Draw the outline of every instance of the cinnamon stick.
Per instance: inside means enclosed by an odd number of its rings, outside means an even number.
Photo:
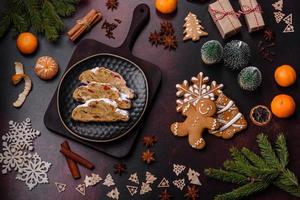
[[[89,11],[87,15],[86,15],[81,19],[76,21],[76,23],[67,33],[68,37],[69,35],[70,40],[74,41],[90,28],[100,21],[102,18],[102,14],[98,11],[94,9],[90,10],[92,11]]]
[[[77,163],[85,167],[86,168],[91,170],[95,168],[95,167],[91,162],[79,155],[70,150],[68,150],[64,148],[63,147],[60,151],[61,153],[70,159],[71,159]]]
[[[80,172],[78,168],[77,163],[71,159],[67,157],[66,156],[66,160],[70,171],[74,179],[78,179],[81,178]],[[61,144],[61,147],[62,149],[71,150],[69,145],[67,141],[65,141],[65,142]]]

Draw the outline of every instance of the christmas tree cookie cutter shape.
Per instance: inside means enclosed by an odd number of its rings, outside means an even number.
[[[280,0],[272,4],[273,8],[276,10],[282,11],[283,7],[283,0]]]
[[[85,196],[85,190],[86,192],[85,188],[86,190],[85,184],[80,184],[75,188],[81,195]]]
[[[106,194],[106,196],[110,198],[110,199],[117,200],[119,199],[120,194],[117,188],[115,186],[115,188]]]
[[[285,14],[280,11],[272,13],[274,14],[274,16],[276,23],[280,23],[285,16]]]
[[[102,179],[98,174],[91,173],[93,174],[91,176],[87,176],[87,174],[84,181],[85,184],[85,187],[93,186],[100,182]]]
[[[166,188],[170,187],[169,182],[165,177],[164,177],[158,185],[157,187],[160,188]]]
[[[200,173],[190,168],[189,169],[187,175],[188,176],[188,180],[189,180],[191,184],[198,185],[202,186],[200,185],[202,185],[199,179]]]
[[[183,25],[184,29],[183,36],[184,34],[184,36],[183,40],[185,41],[187,40],[198,41],[200,38],[208,35],[208,33],[204,31],[204,27],[201,25],[201,21],[198,19],[196,15],[191,12],[189,12],[185,19],[185,24]]]
[[[150,185],[150,184],[142,182],[142,185],[140,191],[140,195],[143,195],[147,193],[152,191],[152,189]]]
[[[133,196],[137,193],[138,189],[138,187],[137,186],[127,185],[126,186],[126,187],[129,192],[131,196]]]
[[[182,179],[174,180],[173,182],[174,186],[175,186],[180,190],[182,191],[184,188],[186,184],[185,183],[185,179],[184,178]]]
[[[103,183],[103,185],[107,186],[108,187],[115,185],[115,183],[111,175],[112,174],[107,174],[107,175]]]
[[[186,166],[178,164],[173,164],[173,172],[177,175],[175,176],[179,176],[186,168]]]
[[[63,183],[55,182],[55,185],[59,193],[61,193],[65,191],[67,186],[67,185]]]
[[[290,33],[295,32],[294,27],[292,24],[288,24],[284,30],[283,33]]]
[[[147,171],[145,177],[146,175],[146,184],[153,184],[157,179],[157,177],[156,177],[151,173]]]
[[[132,173],[134,174],[131,174],[128,180],[134,183],[139,184],[139,179],[137,173]]]

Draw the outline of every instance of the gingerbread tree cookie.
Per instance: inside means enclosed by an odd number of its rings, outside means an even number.
[[[184,33],[183,31],[184,36],[183,40],[185,41],[191,39],[193,40],[191,41],[196,41],[200,39],[200,38],[208,35],[208,33],[204,31],[204,27],[200,24],[201,22],[197,17],[196,15],[190,12],[189,12],[186,18],[185,19],[185,24],[183,25],[184,29]]]
[[[238,108],[233,101],[226,96],[226,95],[221,92],[220,92],[216,101],[215,101],[217,108],[217,121],[222,125],[216,130],[210,130],[209,132],[214,135],[218,137],[222,137],[224,139],[228,139],[233,137],[236,133],[241,131],[247,128],[247,122],[245,118],[242,113],[240,113]]]

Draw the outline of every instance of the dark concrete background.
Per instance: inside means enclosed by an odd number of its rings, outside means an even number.
[[[297,156],[300,151],[300,142],[298,134],[300,133],[300,109],[299,105],[295,116],[289,119],[278,119],[274,118],[269,126],[263,128],[257,127],[250,123],[248,130],[238,135],[234,139],[227,141],[205,134],[207,148],[202,151],[197,151],[189,147],[187,140],[174,137],[170,134],[169,127],[171,123],[182,118],[175,110],[175,84],[202,71],[212,79],[225,85],[224,92],[236,102],[240,109],[247,117],[252,106],[259,104],[269,105],[273,97],[280,93],[286,93],[292,95],[299,104],[300,97],[299,88],[299,81],[293,86],[289,88],[281,88],[276,85],[273,77],[273,73],[276,66],[287,63],[293,65],[299,74],[299,36],[298,32],[299,22],[299,1],[294,0],[284,1],[284,10],[286,14],[293,13],[295,33],[282,34],[284,23],[276,24],[273,15],[272,1],[261,1],[267,26],[273,29],[277,35],[275,51],[277,55],[273,63],[266,62],[259,57],[257,51],[257,43],[263,37],[261,33],[249,34],[242,18],[243,28],[241,34],[230,39],[241,39],[249,43],[253,54],[251,64],[260,68],[264,76],[263,85],[258,91],[251,93],[242,91],[237,84],[237,72],[233,72],[221,65],[213,66],[206,66],[202,64],[200,57],[200,49],[205,40],[216,39],[226,44],[221,38],[207,11],[208,4],[214,1],[207,1],[201,4],[196,0],[192,3],[184,0],[179,1],[178,9],[176,13],[170,16],[162,16],[155,11],[152,0],[135,1],[131,0],[122,0],[117,11],[108,11],[104,5],[106,1],[96,0],[82,0],[76,15],[71,18],[65,20],[66,27],[71,27],[74,22],[90,9],[95,8],[99,9],[109,21],[118,18],[122,19],[122,23],[115,31],[116,40],[109,40],[104,36],[104,32],[98,24],[83,38],[91,38],[114,47],[119,46],[125,38],[130,25],[132,13],[136,5],[143,2],[147,3],[151,9],[151,18],[149,23],[138,39],[133,50],[134,55],[151,62],[160,67],[163,74],[161,87],[140,133],[138,140],[131,153],[127,158],[121,160],[127,164],[128,173],[122,176],[113,175],[122,199],[158,199],[159,190],[153,185],[153,192],[141,196],[137,195],[131,198],[126,187],[130,173],[137,172],[142,182],[147,169],[160,179],[166,177],[171,181],[177,178],[172,171],[172,163],[181,163],[200,172],[201,176],[200,199],[210,200],[214,195],[231,190],[235,186],[219,182],[204,176],[203,169],[210,167],[219,167],[228,156],[228,149],[232,146],[245,146],[257,150],[255,139],[257,134],[261,132],[267,133],[272,139],[278,133],[283,131],[287,137],[291,161],[289,166],[300,178],[300,161]],[[64,33],[58,43],[52,44],[40,37],[39,51],[31,56],[22,56],[17,49],[11,32],[0,41],[0,90],[2,94],[0,98],[1,134],[5,133],[8,129],[8,120],[23,121],[27,117],[31,118],[34,128],[41,131],[41,135],[35,142],[35,149],[44,160],[53,163],[48,175],[50,184],[39,185],[30,192],[24,183],[16,180],[14,172],[0,176],[0,189],[1,199],[106,199],[105,194],[112,189],[99,184],[94,187],[87,188],[85,198],[74,189],[78,184],[83,182],[85,174],[89,175],[90,171],[80,167],[82,179],[74,181],[70,174],[64,158],[59,152],[60,144],[66,139],[47,130],[42,121],[45,112],[59,81],[76,45],[68,40]],[[179,42],[178,50],[170,52],[159,48],[152,47],[148,42],[149,32],[159,28],[159,22],[164,19],[168,19],[174,24]],[[22,108],[16,109],[12,107],[12,103],[23,88],[22,84],[16,87],[12,86],[9,78],[14,72],[14,61],[21,61],[25,66],[25,71],[33,80],[33,89]],[[113,173],[112,165],[119,161],[75,142],[70,141],[71,148],[85,156],[97,166],[94,171],[104,178],[107,173]],[[202,21],[205,28],[209,32],[209,36],[195,43],[191,42],[182,43],[182,27],[185,17],[189,11],[195,12]],[[33,66],[36,58],[43,55],[49,55],[55,57],[59,62],[61,69],[59,76],[53,81],[46,82],[39,79],[33,72]],[[146,149],[140,141],[144,135],[154,134],[160,139],[153,149],[156,153],[156,162],[148,167],[140,161],[141,152]],[[267,200],[297,199],[277,189],[271,187],[265,191],[248,199]],[[67,183],[67,190],[59,195],[53,182]],[[168,190],[177,199],[184,199],[183,193],[173,186]],[[232,1],[233,7],[238,8],[238,1]]]

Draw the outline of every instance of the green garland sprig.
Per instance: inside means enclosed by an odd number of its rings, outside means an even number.
[[[261,156],[254,153],[254,152],[246,148],[238,149],[234,148],[230,149],[232,160],[226,160],[223,164],[224,169],[212,169],[214,168],[205,169],[205,174],[210,177],[222,181],[238,184],[239,187],[230,192],[215,196],[214,200],[235,200],[243,198],[266,189],[269,185],[273,185],[297,197],[300,197],[300,187],[297,178],[294,173],[287,168],[289,155],[286,144],[286,140],[283,134],[279,134],[274,147],[273,147],[264,133],[257,136],[257,141],[260,151]]]
[[[80,0],[6,0],[5,9],[0,15],[0,38],[2,38],[11,26],[15,35],[29,30],[30,28],[37,33],[44,35],[50,41],[56,41],[59,37],[60,33],[64,30],[64,24],[61,18],[70,16],[76,12],[76,6]]]

